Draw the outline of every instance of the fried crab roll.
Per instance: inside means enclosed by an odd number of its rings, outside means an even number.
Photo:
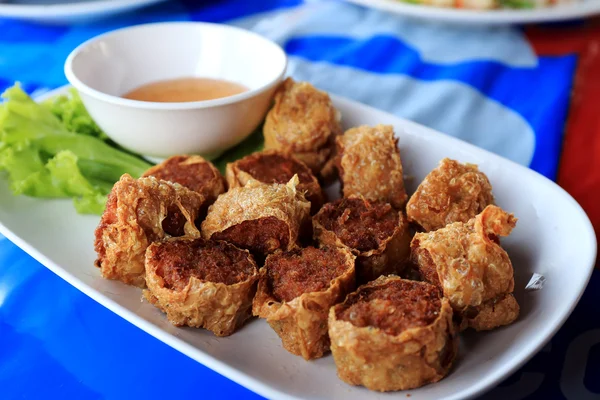
[[[430,283],[404,280],[394,276],[380,278],[360,287],[342,303],[332,307],[329,313],[329,332],[332,352],[339,378],[352,385],[362,385],[369,389],[384,392],[411,389],[441,380],[449,372],[458,350],[458,339],[453,321],[453,312],[448,300],[442,297],[439,289]]]
[[[402,212],[394,209],[389,203],[373,202],[357,197],[339,199],[334,202],[325,204],[321,210],[313,218],[314,238],[322,245],[328,246],[347,247],[357,256],[356,265],[357,281],[362,284],[383,275],[392,274],[401,274],[410,256],[410,246],[411,236],[408,223]]]
[[[476,330],[488,330],[512,323],[519,316],[519,306],[512,293],[514,289],[513,268],[507,252],[499,245],[499,237],[509,235],[516,223],[516,218],[496,206],[491,205],[486,207],[481,213],[467,223],[457,222],[433,232],[416,234],[411,244],[413,261],[418,267],[421,275],[424,279],[440,288],[451,303],[461,329],[472,328]]]
[[[274,149],[292,153],[309,167],[316,176],[328,180],[336,173],[332,156],[335,144],[335,137],[341,133],[340,114],[334,107],[328,94],[316,89],[310,84],[306,82],[296,82],[288,77],[275,92],[274,105],[267,115],[263,129],[266,149]]]
[[[466,222],[481,212],[487,206],[494,203],[491,185],[486,175],[473,164],[463,164],[447,158],[441,161],[438,166],[428,174],[411,197],[406,208],[407,216],[410,222],[416,223],[426,231],[434,231],[454,222]]]
[[[330,343],[327,331],[327,320],[330,307],[342,301],[347,294],[355,288],[354,255],[346,249],[331,247],[316,248],[309,247],[286,252],[279,252],[268,256],[264,266],[260,271],[260,278],[257,292],[253,304],[254,315],[264,318],[280,337],[284,348],[295,355],[299,355],[307,360],[322,357],[329,349]]]
[[[263,257],[277,250],[289,250],[297,246],[299,235],[305,231],[310,225],[310,204],[297,188],[299,181],[296,176],[286,184],[265,184],[251,179],[245,186],[234,188],[220,196],[209,209],[206,218],[202,224],[202,234],[205,239],[224,240],[242,248],[247,249],[259,257]]]
[[[178,155],[169,158],[147,170],[143,175],[144,177],[153,176],[158,179],[177,183],[204,196],[206,206],[212,204],[220,194],[225,193],[225,182],[220,173],[212,163],[197,155]]]
[[[400,210],[406,202],[407,196],[404,185],[403,170],[398,147],[398,140],[394,135],[393,126],[385,125],[378,125],[374,127],[362,126],[350,129],[336,139],[337,143],[337,165],[342,188],[343,197],[356,196],[361,196],[371,201],[383,201]]]
[[[105,210],[95,231],[95,249],[98,255],[95,265],[101,269],[101,273],[104,278],[122,281],[127,284],[145,287],[144,255],[147,248],[151,243],[166,238],[184,236],[199,237],[200,233],[194,224],[204,200],[203,196],[176,183],[158,180],[153,177],[134,179],[126,173],[114,186],[109,195]]]
[[[247,182],[252,179],[269,184],[275,183],[284,184],[290,181],[294,175],[298,175],[299,183],[296,190],[304,192],[307,200],[311,202],[311,214],[316,213],[320,209],[324,202],[324,195],[318,181],[307,166],[293,156],[274,150],[267,150],[265,151],[252,154],[232,163],[227,164],[226,173],[226,178],[230,188],[233,188],[246,185]]]
[[[154,243],[148,247],[145,257],[146,280],[148,289],[143,292],[148,301],[167,314],[169,321],[176,326],[186,326],[208,329],[218,336],[229,336],[252,315],[252,301],[256,291],[258,276],[257,265],[248,251],[240,249],[226,242],[205,240],[201,238],[174,238]]]

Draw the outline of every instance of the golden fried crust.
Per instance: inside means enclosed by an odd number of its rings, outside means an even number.
[[[226,244],[236,251],[245,254],[246,262],[252,265],[253,273],[236,283],[228,284],[203,280],[191,275],[188,282],[182,289],[170,288],[159,272],[169,260],[157,256],[161,246],[167,245],[169,241],[186,241],[190,242],[203,239],[175,238],[161,243],[154,243],[148,247],[145,257],[146,278],[148,289],[144,291],[144,297],[152,304],[167,314],[169,321],[176,326],[187,326],[207,329],[213,332],[216,336],[229,336],[242,325],[251,315],[252,300],[256,291],[256,284],[258,280],[258,270],[255,262],[248,251],[235,248],[235,246]],[[199,258],[197,262],[202,264],[203,260]]]
[[[499,326],[509,325],[519,317],[520,308],[513,294],[509,293],[487,301],[478,308],[476,317],[471,318],[463,317],[461,323],[461,330],[471,328],[480,331],[491,330]]]
[[[212,204],[220,194],[225,193],[225,182],[219,171],[212,163],[197,155],[178,155],[169,158],[147,170],[142,177],[153,176],[158,179],[178,183],[187,188],[203,195],[206,201],[206,205]]]
[[[403,173],[399,150],[397,145],[398,139],[394,137],[393,127],[387,125],[378,125],[374,127],[362,126],[350,129],[341,136],[337,137],[338,167],[342,188],[343,196],[359,195],[371,201],[381,201],[389,203],[397,209],[401,209],[406,202],[407,196],[404,186]]]
[[[253,302],[253,315],[266,319],[270,326],[281,338],[283,347],[293,354],[301,356],[307,360],[321,357],[330,349],[330,343],[327,328],[328,313],[331,306],[343,300],[347,293],[355,288],[355,280],[354,255],[346,249],[338,249],[345,261],[347,268],[342,274],[332,280],[328,288],[322,291],[304,293],[288,302],[279,300],[275,298],[269,285],[268,276],[269,261],[270,255],[266,261],[265,266],[260,269],[260,278],[256,295]]]
[[[336,204],[336,202],[326,204],[313,218],[313,236],[320,246],[333,246],[347,248],[357,257],[356,262],[356,269],[357,281],[360,283],[365,283],[373,280],[382,275],[394,274],[398,275],[403,272],[410,258],[410,246],[412,235],[410,231],[408,222],[402,211],[395,211],[398,215],[398,221],[393,233],[379,242],[376,248],[370,250],[364,251],[354,248],[348,246],[337,236],[335,231],[327,229],[324,225],[323,217],[329,207]],[[348,199],[359,199],[367,204],[371,203],[359,197],[352,196]],[[374,203],[375,206],[381,203]]]
[[[409,221],[417,223],[426,231],[434,231],[454,222],[466,222],[481,212],[485,207],[494,203],[491,185],[486,175],[478,170],[477,166],[473,164],[463,164],[447,158],[441,161],[437,168],[431,171],[419,186],[408,202],[406,210]]]
[[[490,329],[512,322],[518,314],[518,307],[513,297],[498,305],[498,301],[514,291],[513,267],[507,253],[499,244],[498,236],[508,236],[516,223],[516,218],[496,206],[489,205],[481,213],[467,223],[457,222],[433,232],[416,234],[411,243],[413,261],[418,265],[423,278],[440,287],[456,312],[466,318],[473,319],[472,326],[476,329]],[[485,312],[478,318],[473,318],[480,312]],[[491,310],[485,308],[494,305]]]
[[[365,326],[359,327],[350,322],[339,318],[341,311],[346,307],[346,303],[363,291],[383,286],[401,278],[387,275],[360,287],[357,292],[349,295],[344,302],[331,308],[329,314],[329,335],[331,339],[331,349],[340,379],[352,385],[362,385],[369,389],[381,392],[412,389],[438,381],[447,375],[458,352],[458,338],[452,318],[452,309],[447,299],[442,298],[438,316],[434,321],[425,326],[415,326],[404,330],[398,334],[390,334],[375,326]],[[424,282],[417,282],[421,285],[430,285]]]
[[[299,235],[310,220],[310,204],[305,198],[303,193],[297,190],[298,179],[296,175],[288,184],[275,184],[269,185],[253,180],[248,181],[245,186],[234,188],[221,195],[209,209],[207,216],[202,225],[202,234],[207,240],[216,235],[220,238],[229,229],[250,221],[273,221],[284,224],[286,228],[284,240],[278,240],[274,246],[270,246],[268,253],[279,249],[284,250],[289,250],[297,246]],[[240,238],[240,244],[228,236],[227,240],[240,246],[244,238]],[[261,235],[268,235],[268,232],[260,232]]]
[[[316,213],[323,206],[325,196],[317,179],[309,168],[302,162],[292,155],[276,150],[265,150],[265,151],[254,153],[232,163],[227,164],[226,171],[226,179],[230,188],[245,186],[249,180],[253,179],[268,184],[276,183],[285,184],[297,173],[299,180],[297,190],[305,193],[305,198],[311,202],[311,214]]]
[[[266,149],[277,149],[292,153],[309,167],[319,177],[331,154],[334,143],[332,138],[342,133],[339,113],[334,107],[327,93],[318,90],[306,82],[294,82],[292,78],[287,78],[278,89],[275,94],[273,108],[268,112],[263,129]]]
[[[95,265],[101,269],[102,276],[107,279],[119,280],[125,283],[141,287],[145,287],[144,256],[146,249],[151,243],[168,237],[185,235],[199,238],[200,234],[194,223],[204,200],[203,196],[178,184],[158,180],[152,176],[135,180],[126,173],[113,187],[99,225],[95,231],[95,249],[98,255]]]

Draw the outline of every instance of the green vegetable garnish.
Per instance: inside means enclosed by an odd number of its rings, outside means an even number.
[[[218,169],[224,176],[227,163],[230,163],[242,158],[252,153],[263,150],[264,146],[264,138],[261,124],[252,134],[245,139],[241,143],[230,149],[214,160],[213,161],[214,164]]]
[[[101,214],[104,208],[107,195],[115,182],[126,172],[137,178],[151,165],[147,162],[118,148],[111,142],[90,117],[76,93],[55,98],[39,104],[34,101],[16,84],[1,95],[6,101],[0,105],[0,171],[5,170],[10,182],[10,187],[15,195],[24,195],[47,198],[73,198],[76,209],[81,213]]]
[[[535,4],[533,1],[529,0],[500,0],[500,2],[503,7],[521,9],[531,9],[535,8]]]
[[[74,88],[70,88],[69,95],[56,96],[44,101],[42,105],[49,109],[62,123],[67,130],[81,134],[92,136],[108,141],[108,137],[97,125],[93,120],[85,108],[77,92]]]

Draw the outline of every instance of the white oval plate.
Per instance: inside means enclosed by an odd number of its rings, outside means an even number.
[[[48,1],[16,0],[6,4],[2,4],[2,0],[0,0],[0,17],[7,17],[47,23],[69,23],[109,16],[116,13],[128,11],[160,2],[165,0],[82,0]]]
[[[457,23],[497,25],[504,24],[524,24],[570,20],[600,14],[600,0],[586,0],[558,6],[523,10],[519,9],[509,9],[487,10],[482,11],[474,10],[437,7],[407,3],[400,0],[346,0],[346,1],[368,7],[380,9],[396,14],[446,22]]]
[[[382,394],[347,385],[337,378],[332,356],[309,362],[284,351],[276,334],[263,320],[252,320],[238,332],[228,338],[218,338],[201,329],[177,328],[168,323],[164,315],[148,303],[140,301],[141,290],[116,282],[102,279],[94,265],[93,234],[99,217],[77,215],[70,200],[47,200],[12,196],[5,181],[0,181],[0,232],[40,262],[77,288],[111,310],[163,342],[223,375],[268,398],[287,399],[384,399],[411,394],[411,400],[463,399],[478,395],[496,385],[532,357],[557,331],[575,307],[589,280],[596,256],[596,239],[589,219],[573,198],[557,185],[533,171],[466,143],[417,124],[340,97],[333,96],[334,102],[342,114],[345,127],[381,123],[394,125],[399,141],[405,173],[413,179],[407,179],[408,190],[412,192],[425,175],[445,156],[477,164],[491,179],[498,205],[519,217],[516,229],[503,243],[513,262],[515,271],[515,294],[521,306],[521,317],[513,325],[486,333],[468,332],[462,336],[459,358],[449,376],[440,382],[407,392]],[[525,292],[524,287],[535,271],[548,278],[542,290]],[[46,98],[63,92],[65,88],[45,94]]]

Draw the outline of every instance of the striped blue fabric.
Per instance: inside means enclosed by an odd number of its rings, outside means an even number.
[[[576,60],[575,56],[543,57],[536,55],[519,28],[453,27],[402,18],[336,1],[267,0],[256,2],[241,0],[173,1],[96,22],[66,26],[49,26],[0,18],[0,90],[20,80],[29,93],[40,93],[67,83],[62,70],[64,60],[75,46],[98,34],[124,26],[159,21],[193,20],[226,23],[254,30],[280,43],[290,56],[289,74],[333,93],[343,95],[424,124],[490,150],[536,170],[554,180],[556,174]],[[251,392],[178,353],[94,302],[54,275],[7,240],[0,237],[0,398],[5,399],[49,398],[106,399],[135,398],[158,399],[178,397],[227,398],[260,398]],[[582,344],[579,333],[597,326],[586,317],[589,309],[600,302],[600,294],[587,292],[572,318],[545,349],[513,376],[484,397],[488,399],[599,398],[600,384],[591,371],[600,372],[600,347],[590,340]],[[587,364],[569,359],[574,342],[590,348]],[[597,273],[592,279],[598,286],[600,279]]]

